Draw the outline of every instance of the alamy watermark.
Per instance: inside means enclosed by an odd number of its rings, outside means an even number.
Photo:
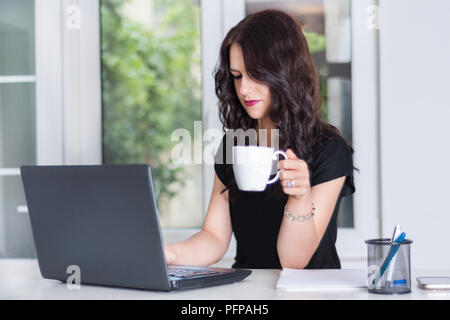
[[[71,4],[73,5],[68,6],[66,11],[67,15],[66,22],[66,27],[70,30],[80,30],[81,28],[81,10],[80,6],[76,4]]]
[[[75,289],[77,290],[81,289],[81,270],[79,266],[77,265],[71,265],[67,267],[66,273],[71,275],[67,278],[66,284],[68,289],[71,290]]]
[[[366,23],[367,27],[371,30],[379,30],[380,28],[380,9],[378,5],[371,5],[367,7],[366,12],[368,16]]]
[[[203,133],[202,128],[202,121],[194,121],[194,137],[193,139],[190,131],[184,128],[179,128],[173,131],[171,135],[171,141],[178,142],[171,150],[171,161],[175,164],[179,165],[202,164],[212,164],[216,163],[223,164],[233,164],[232,155],[228,152],[225,160],[221,155],[222,148],[220,148],[224,133],[221,129],[212,128],[206,129]],[[277,151],[279,147],[279,129],[263,129],[257,130],[252,128],[247,130],[239,129],[230,129],[226,132],[225,141],[225,146],[226,150],[231,150],[233,145],[250,145],[269,146]]]

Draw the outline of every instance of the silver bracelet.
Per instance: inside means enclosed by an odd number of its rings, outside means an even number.
[[[312,219],[315,214],[315,208],[314,204],[312,204],[312,208],[310,212],[304,215],[295,215],[288,212],[285,205],[285,207],[284,214],[288,220],[292,221],[303,222],[303,221]]]

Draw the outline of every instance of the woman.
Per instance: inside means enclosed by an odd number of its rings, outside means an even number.
[[[233,231],[238,245],[233,268],[340,268],[340,261],[336,251],[337,219],[339,205],[341,198],[354,192],[352,155],[353,150],[342,137],[337,129],[323,120],[321,112],[318,77],[302,30],[290,16],[278,10],[266,10],[249,15],[228,32],[222,44],[220,54],[220,63],[215,73],[216,93],[219,99],[220,119],[226,129],[267,129],[270,146],[270,129],[279,129],[279,149],[285,150],[289,159],[278,161],[278,169],[283,169],[278,182],[268,186],[264,192],[247,192],[238,190],[230,164],[217,160],[231,153],[225,146],[226,133],[217,155],[213,188],[203,227],[200,231],[185,241],[165,246],[166,259],[169,264],[210,265],[220,260],[226,252]]]

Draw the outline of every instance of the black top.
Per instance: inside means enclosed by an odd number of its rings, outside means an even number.
[[[231,151],[227,152],[225,134],[216,154],[214,168],[218,177],[226,187],[230,187],[229,196],[230,215],[232,227],[237,243],[237,251],[233,268],[268,268],[277,269],[281,268],[276,246],[278,234],[288,196],[282,192],[275,196],[269,196],[269,191],[276,187],[280,189],[280,180],[266,187],[263,192],[242,191],[236,188],[230,188],[234,179],[230,157]],[[344,176],[346,177],[328,226],[319,245],[306,268],[311,269],[340,269],[340,262],[335,245],[337,233],[337,218],[340,202],[343,197],[354,193],[353,169],[352,152],[342,137],[336,135],[324,142],[314,158],[310,176],[310,187]],[[271,178],[277,170],[277,161],[274,161]]]

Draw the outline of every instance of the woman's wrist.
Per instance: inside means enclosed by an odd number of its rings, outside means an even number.
[[[309,193],[303,197],[299,199],[300,198],[294,197],[289,197],[288,201],[285,206],[284,215],[287,219],[291,221],[302,222],[307,220],[311,220],[315,214],[315,206]]]
[[[286,204],[286,208],[289,212],[297,214],[305,214],[311,210],[313,206],[311,194],[309,193],[300,198],[293,196],[289,196],[288,200]]]
[[[305,221],[310,220],[314,217],[315,213],[315,207],[313,203],[312,206],[310,210],[305,213],[299,214],[295,214],[291,212],[290,212],[285,208],[284,214],[288,220],[297,222],[301,222]]]

